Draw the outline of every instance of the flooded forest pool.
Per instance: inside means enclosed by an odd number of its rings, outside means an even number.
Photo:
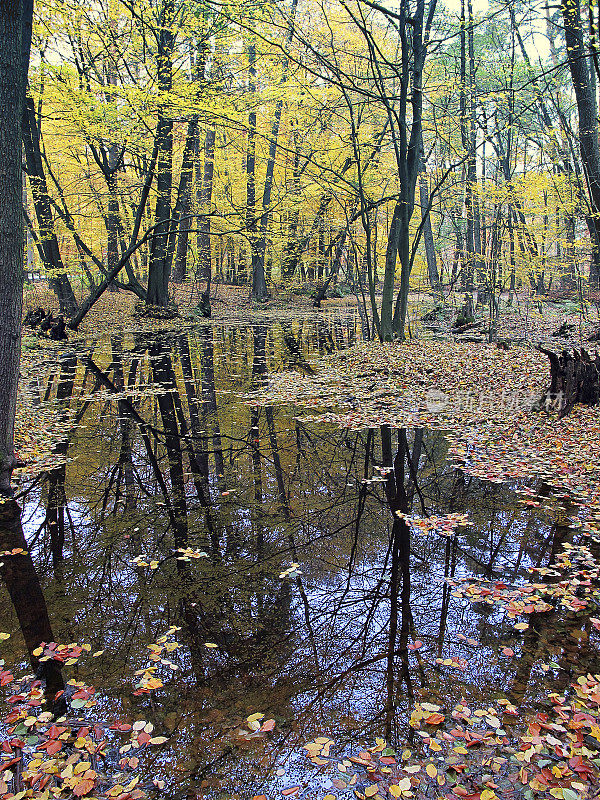
[[[523,482],[495,484],[470,477],[446,459],[448,447],[442,431],[379,428],[355,432],[299,420],[293,406],[256,406],[246,398],[274,371],[303,368],[318,355],[350,346],[360,335],[360,322],[354,316],[325,313],[322,317],[264,323],[208,324],[175,333],[129,333],[80,343],[44,366],[32,391],[63,414],[69,437],[57,447],[57,465],[24,489],[22,528],[32,560],[18,590],[5,566],[0,597],[0,630],[12,634],[1,646],[8,667],[28,670],[26,641],[31,629],[49,619],[56,642],[90,644],[91,656],[70,668],[69,676],[97,687],[96,717],[149,720],[170,742],[142,767],[153,778],[163,780],[168,798],[280,796],[281,791],[300,784],[300,796],[322,797],[332,782],[307,762],[301,746],[319,736],[332,738],[339,753],[382,737],[394,747],[418,746],[408,720],[417,699],[450,708],[461,700],[482,707],[505,696],[520,709],[536,708],[547,692],[563,688],[580,673],[600,671],[597,646],[590,643],[590,623],[568,615],[540,614],[522,636],[503,612],[488,602],[471,603],[454,595],[446,579],[484,578],[509,586],[528,576],[529,567],[547,566],[572,535],[566,518],[520,503]],[[448,535],[412,535],[397,512],[423,515],[468,514],[470,525]],[[172,651],[149,672],[149,652],[170,631],[180,647]],[[247,718],[260,714],[275,721],[274,730],[251,736]],[[19,545],[19,530],[3,530],[3,550]],[[135,692],[153,677],[163,683],[150,693]]]

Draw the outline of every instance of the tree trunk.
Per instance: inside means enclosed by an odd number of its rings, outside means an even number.
[[[49,285],[56,292],[61,312],[70,317],[77,311],[77,304],[73,290],[63,264],[54,227],[54,223],[41,153],[40,137],[32,97],[27,97],[22,110],[22,136],[26,162],[26,167],[39,230],[40,247],[39,251],[49,275]]]
[[[108,170],[105,176],[109,193],[107,214],[106,218],[107,236],[107,270],[110,272],[119,260],[119,204],[117,191],[116,170],[116,161],[118,157],[118,151],[116,145],[112,144],[109,148],[108,155]],[[118,291],[118,288],[114,280],[109,283],[108,287],[109,291]]]
[[[158,145],[158,156],[156,185],[157,197],[155,209],[155,228],[153,232],[150,247],[148,286],[146,304],[167,308],[169,295],[170,260],[168,243],[170,228],[172,179],[173,175],[173,124],[166,95],[172,90],[173,74],[173,53],[175,40],[174,27],[174,0],[164,0],[157,55],[158,86],[161,97],[157,125],[156,138]]]
[[[198,118],[195,114],[188,123],[180,176],[177,205],[180,206],[179,225],[173,279],[174,283],[182,283],[186,280],[187,268],[187,258],[192,206],[192,193],[193,161],[197,150],[198,132]]]
[[[216,136],[216,127],[213,123],[206,131],[204,150],[204,161],[201,193],[199,198],[197,243],[198,247],[198,275],[200,279],[206,281],[205,297],[209,302],[212,271],[211,228],[211,220],[210,216],[213,186],[215,144]]]
[[[569,64],[578,111],[580,153],[585,174],[592,213],[590,216],[591,226],[592,261],[590,267],[590,284],[597,288],[600,282],[600,149],[596,99],[588,65],[588,49],[584,41],[580,4],[580,0],[561,0],[562,13],[564,24],[567,59]]]
[[[414,208],[416,185],[420,160],[420,146],[422,139],[422,79],[425,62],[429,32],[436,6],[435,0],[430,5],[427,20],[424,26],[425,5],[424,0],[420,0],[413,11],[409,11],[408,3],[402,2],[397,22],[401,47],[399,101],[399,111],[395,113],[397,124],[397,131],[390,119],[394,139],[400,190],[393,217],[387,244],[381,312],[381,323],[380,336],[385,342],[394,338],[404,340],[407,316],[411,266],[410,245],[410,222]],[[392,315],[392,307],[395,277],[396,257],[400,260],[401,271],[400,284]],[[388,107],[388,119],[392,115]],[[410,105],[410,117],[407,112]]]
[[[2,166],[0,173],[0,494],[9,494],[12,471],[15,465],[14,448],[14,429],[21,343],[21,321],[24,273],[24,233],[22,199],[22,165],[21,152],[22,118],[25,89],[25,75],[22,66],[22,29],[25,12],[23,1],[0,0],[0,162]]]
[[[421,143],[421,161],[419,183],[419,194],[421,209],[421,215],[423,226],[423,238],[425,249],[430,286],[435,295],[439,296],[443,296],[439,275],[433,235],[429,207],[429,189],[424,160],[423,148]]]
[[[296,128],[293,132],[294,154],[291,194],[293,202],[293,206],[288,219],[288,230],[287,241],[284,247],[280,277],[283,284],[289,283],[293,278],[296,272],[299,258],[302,250],[302,244],[298,237],[298,229],[300,213],[300,205],[299,201],[300,195],[300,156],[298,138]]]
[[[283,107],[283,98],[277,101],[272,123],[262,203],[262,212],[260,220],[260,230],[253,253],[252,262],[252,271],[253,277],[252,294],[255,299],[264,300],[269,296],[265,276],[265,258],[267,242],[267,235],[270,213],[270,206],[274,175],[275,159],[277,148],[280,125]],[[292,0],[286,43],[286,48],[290,47],[294,32],[294,24],[297,5],[297,0]],[[284,86],[288,78],[289,60],[285,55],[283,65],[283,73],[279,83],[280,87]]]

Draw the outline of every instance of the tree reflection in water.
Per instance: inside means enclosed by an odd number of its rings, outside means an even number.
[[[23,497],[26,544],[16,503],[2,505],[2,549],[21,546],[32,554],[6,559],[0,613],[2,630],[22,629],[25,651],[15,635],[7,643],[7,660],[19,661],[43,640],[87,642],[107,654],[87,666],[87,677],[129,713],[140,713],[174,735],[173,758],[182,769],[164,769],[177,797],[204,783],[205,791],[255,785],[268,769],[259,756],[264,745],[245,743],[234,733],[246,716],[260,710],[277,720],[271,760],[319,734],[328,733],[342,744],[384,736],[394,744],[409,739],[408,717],[415,698],[449,705],[464,696],[483,703],[502,687],[522,706],[535,702],[547,680],[536,665],[552,656],[562,667],[556,680],[565,683],[577,671],[600,670],[584,631],[578,639],[563,636],[573,621],[558,615],[533,615],[518,661],[497,658],[500,646],[515,643],[513,628],[493,606],[455,601],[444,578],[478,576],[514,582],[532,565],[550,563],[572,531],[516,503],[515,485],[493,485],[469,477],[446,462],[447,445],[441,432],[382,428],[356,432],[298,420],[292,408],[249,405],[243,394],[261,384],[272,369],[308,370],[312,356],[348,345],[356,338],[356,320],[322,317],[317,320],[235,326],[206,325],[188,332],[110,337],[62,360],[40,391],[40,402],[56,402],[73,423],[57,454],[68,461],[51,470]],[[181,668],[151,700],[133,696],[134,672],[145,665],[148,646],[172,624],[181,626]],[[399,514],[468,513],[474,525],[448,537],[415,535]],[[454,655],[468,661],[461,673],[435,662]],[[179,561],[177,548],[207,555]],[[299,575],[279,576],[298,562]],[[155,570],[138,564],[157,562]]]

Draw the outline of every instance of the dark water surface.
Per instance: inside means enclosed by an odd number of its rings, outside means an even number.
[[[528,567],[548,564],[572,534],[561,518],[519,504],[516,483],[498,485],[471,478],[447,462],[447,444],[441,432],[382,428],[358,432],[297,421],[293,407],[252,407],[243,396],[276,370],[306,369],[305,360],[352,344],[359,332],[354,317],[325,317],[265,324],[207,325],[183,333],[117,335],[78,347],[39,375],[40,398],[74,414],[73,432],[59,450],[68,460],[34,485],[24,501],[23,528],[36,572],[27,576],[27,589],[15,595],[18,617],[5,586],[0,593],[0,630],[14,634],[1,647],[9,666],[27,665],[27,650],[18,629],[39,618],[45,600],[56,641],[87,643],[102,655],[83,660],[68,673],[97,687],[100,702],[95,714],[148,720],[172,740],[147,767],[167,783],[169,798],[279,796],[280,789],[309,779],[299,747],[319,735],[331,736],[342,749],[382,737],[400,747],[412,738],[407,718],[416,699],[449,707],[463,697],[479,706],[505,696],[523,708],[534,707],[548,689],[562,688],[579,672],[600,671],[600,663],[581,622],[542,614],[522,637],[496,606],[454,598],[444,578],[483,577],[511,584],[528,576]],[[468,513],[472,524],[450,537],[412,535],[395,511],[422,514]],[[181,647],[168,656],[180,669],[161,664],[155,674],[165,683],[150,696],[133,694],[147,664],[149,647],[172,626]],[[248,716],[259,712],[276,721],[274,732],[256,737],[239,735]],[[435,663],[451,657],[465,659],[462,670]],[[313,771],[310,791],[328,787]],[[507,645],[518,653],[512,660],[499,655]],[[550,660],[561,666],[546,674],[541,665]],[[177,547],[188,552],[188,560],[177,560]],[[572,627],[582,628],[581,637],[567,634]]]

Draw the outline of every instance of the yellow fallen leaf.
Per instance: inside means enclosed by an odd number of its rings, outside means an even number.
[[[365,796],[368,797],[374,797],[378,792],[378,786],[377,784],[373,784],[365,789]]]
[[[429,777],[434,778],[437,776],[437,769],[432,763],[426,765],[426,771],[429,776]]]

